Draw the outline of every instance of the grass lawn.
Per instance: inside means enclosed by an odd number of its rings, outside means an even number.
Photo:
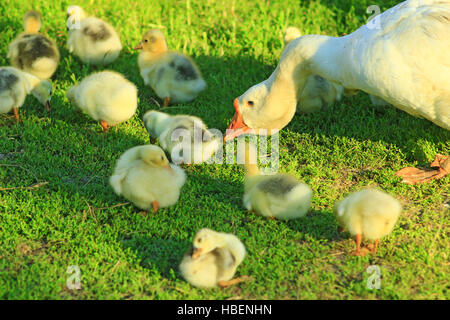
[[[169,48],[192,55],[202,72],[209,87],[193,103],[166,108],[166,112],[191,114],[201,117],[209,127],[225,130],[234,113],[232,101],[251,86],[267,78],[275,68],[283,48],[282,37],[286,26],[296,25],[306,34],[348,35],[367,20],[366,8],[373,2],[350,0],[291,1],[165,0],[77,1],[87,12],[107,20],[118,29],[124,47],[119,59],[107,67],[122,73],[139,87],[138,112],[132,119],[104,135],[99,124],[69,105],[65,92],[69,87],[93,71],[66,50],[65,10],[71,1],[33,0],[28,7],[20,0],[2,0],[0,4],[0,65],[7,65],[8,45],[22,29],[23,14],[32,7],[43,13],[43,32],[57,40],[62,58],[53,82],[52,112],[48,112],[30,95],[20,111],[24,123],[17,123],[11,114],[0,116],[0,299],[7,299],[432,299],[449,299],[449,177],[420,186],[402,184],[394,172],[406,166],[427,166],[437,153],[450,154],[450,133],[428,121],[415,118],[394,108],[374,109],[367,95],[361,93],[314,114],[297,116],[280,133],[280,171],[293,173],[310,185],[314,193],[311,210],[305,218],[287,222],[268,220],[246,212],[242,203],[244,170],[236,165],[198,165],[187,168],[188,179],[177,204],[154,215],[144,213],[113,193],[108,181],[117,158],[130,147],[150,143],[141,119],[147,110],[156,108],[155,95],[139,76],[136,52],[132,50],[147,28],[161,28],[167,36]],[[355,245],[349,234],[339,234],[332,211],[335,201],[365,186],[376,186],[397,197],[403,203],[404,211],[392,233],[382,240],[378,254],[364,257],[349,256]],[[180,277],[178,265],[195,232],[203,227],[236,234],[246,246],[248,253],[237,274],[253,276],[253,280],[227,289],[200,290],[193,287]],[[381,290],[369,290],[366,285],[369,265],[378,265],[381,271]],[[81,268],[81,290],[69,290],[66,285],[70,264]],[[379,0],[383,11],[400,1]]]

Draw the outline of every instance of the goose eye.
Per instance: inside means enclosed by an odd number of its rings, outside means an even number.
[[[247,104],[250,108],[251,107],[254,105],[254,102],[252,101],[248,101]]]

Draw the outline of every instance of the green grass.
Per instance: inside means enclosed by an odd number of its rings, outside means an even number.
[[[68,1],[38,0],[25,7],[20,0],[3,0],[0,5],[0,26],[1,30],[0,65],[9,65],[6,56],[9,42],[22,30],[23,13],[32,8],[41,10],[44,20],[43,31],[58,41],[62,57],[53,84],[55,89],[49,114],[31,95],[20,110],[23,123],[17,123],[10,115],[0,115],[0,188],[14,188],[0,191],[0,299],[223,299],[227,298],[260,299],[448,299],[449,177],[420,186],[403,185],[394,172],[406,166],[427,166],[437,153],[450,154],[450,132],[393,108],[378,110],[371,106],[367,95],[360,93],[316,114],[296,116],[280,135],[280,170],[294,174],[310,185],[314,192],[311,209],[306,218],[288,222],[272,221],[247,213],[242,205],[243,171],[237,165],[200,165],[187,168],[188,179],[178,203],[153,215],[143,213],[132,205],[114,206],[127,201],[114,194],[108,183],[116,159],[129,148],[150,142],[141,120],[144,112],[155,107],[150,98],[155,96],[139,75],[136,52],[132,50],[145,30],[151,27],[163,28],[170,48],[194,56],[209,86],[193,103],[166,109],[171,113],[186,113],[202,117],[209,127],[225,130],[234,112],[231,102],[249,87],[267,78],[275,67],[283,48],[282,37],[285,26],[296,25],[305,33],[343,35],[351,32],[367,20],[366,8],[373,2],[350,0],[291,1],[285,0],[258,1],[198,0],[186,1],[166,0],[76,1],[88,12],[110,21],[120,33],[124,48],[119,59],[107,68],[121,72],[138,86],[140,102],[136,116],[103,136],[98,124],[69,104],[64,91],[91,72],[66,50],[65,8],[72,3]],[[402,201],[405,210],[392,234],[382,240],[379,254],[363,257],[350,256],[354,243],[349,234],[338,234],[332,211],[334,203],[349,193],[368,185],[382,188]],[[237,274],[252,276],[254,280],[228,289],[203,290],[194,288],[180,277],[178,265],[195,232],[203,227],[237,234],[247,247],[248,254]],[[66,288],[68,265],[78,265],[81,269],[82,289],[73,291]],[[381,266],[381,290],[369,290],[366,286],[368,265]],[[378,1],[383,10],[399,1]]]

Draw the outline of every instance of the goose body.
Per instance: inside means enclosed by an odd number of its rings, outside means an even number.
[[[177,202],[180,194],[180,191],[186,180],[186,176],[183,170],[177,166],[169,163],[162,149],[153,145],[136,146],[128,150],[121,156],[117,162],[114,172],[110,179],[110,183],[116,194],[124,197],[143,210],[148,210],[152,208],[155,212],[160,208],[171,206]]]
[[[204,162],[211,158],[214,153],[218,150],[221,145],[221,139],[214,136],[208,129],[201,119],[197,117],[185,115],[177,115],[173,116],[168,114],[156,111],[149,111],[144,116],[144,123],[151,137],[158,138],[162,148],[171,154],[171,158],[174,163],[185,163],[187,164]]]
[[[304,217],[311,206],[312,191],[310,187],[304,183],[300,182],[297,178],[289,174],[283,173],[279,173],[272,175],[261,175],[256,163],[257,156],[255,146],[245,142],[246,151],[245,156],[245,178],[243,202],[246,209],[255,213],[269,218],[286,220]]]
[[[356,241],[357,245],[355,254],[359,254],[359,246],[363,238],[376,241],[374,250],[376,251],[378,240],[391,232],[397,221],[402,209],[401,204],[394,198],[388,194],[376,189],[366,189],[352,194],[336,204],[334,208],[334,213],[341,228],[348,230],[351,235],[356,236]]]
[[[45,80],[41,80],[35,76],[22,71],[13,67],[0,67],[0,113],[7,113],[13,110],[18,121],[20,120],[19,117],[18,109],[23,105],[27,95],[31,93],[44,105],[48,106],[51,97],[52,87],[50,83]]]
[[[75,6],[69,6],[67,12],[68,18],[67,22],[68,30],[68,37],[67,44],[69,51],[79,57],[83,63],[89,63],[95,65],[106,65],[111,63],[117,59],[121,51],[122,47],[119,35],[111,25],[101,19],[94,17],[88,17],[82,8]]]
[[[142,50],[138,58],[138,63],[141,75],[145,83],[151,87],[159,98],[164,100],[165,107],[170,103],[183,103],[193,101],[198,95],[198,94],[206,88],[206,84],[201,75],[200,71],[192,59],[181,53],[169,51],[164,36],[160,30],[152,29],[145,34],[142,40],[135,49]]]
[[[129,119],[135,114],[137,106],[137,89],[135,85],[128,80],[122,75],[118,73],[110,71],[101,71],[103,72],[94,73],[83,79],[79,84],[72,87],[67,91],[67,96],[69,100],[95,120],[100,121],[105,132],[109,126],[113,126]]]
[[[410,0],[401,3],[378,16],[380,28],[365,25],[349,35],[338,38],[314,35],[307,35],[291,41],[284,51],[277,67],[268,79],[254,86],[236,100],[235,105],[236,114],[229,129],[239,129],[228,136],[232,138],[251,129],[268,129],[279,130],[288,124],[294,115],[298,97],[297,88],[303,88],[309,75],[315,74],[351,90],[360,90],[377,97],[414,116],[424,118],[450,131],[450,60],[447,55],[450,50],[450,0]]]
[[[57,68],[60,57],[60,53],[54,40],[40,33],[39,32],[41,25],[41,14],[36,11],[30,11],[25,14],[24,21],[24,27],[25,31],[18,36],[9,46],[8,58],[10,59],[12,66],[31,74],[41,79],[48,79],[53,75]]]
[[[241,281],[237,279],[232,280],[236,272],[237,268],[242,262],[246,254],[245,246],[242,243],[235,235],[218,232],[205,228],[198,231],[193,240],[193,249],[185,254],[180,264],[179,268],[183,278],[194,286],[204,288],[210,288],[218,286],[224,287]]]

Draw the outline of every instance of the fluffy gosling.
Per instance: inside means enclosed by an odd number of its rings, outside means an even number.
[[[40,79],[32,75],[12,67],[0,67],[0,113],[7,113],[13,110],[16,119],[19,123],[20,119],[18,109],[23,105],[27,95],[31,93],[37,98],[40,103],[46,106],[48,111],[50,108],[50,102],[52,91],[52,87],[49,81]]]
[[[114,172],[110,179],[110,184],[117,195],[122,196],[130,201],[137,207],[147,211],[151,209],[156,213],[158,209],[174,205],[178,200],[181,189],[186,180],[186,176],[183,170],[174,164],[170,164],[161,148],[154,145],[144,145],[135,147],[128,150],[118,159]]]
[[[9,58],[12,66],[31,74],[43,80],[50,79],[55,72],[59,63],[60,54],[55,41],[39,32],[41,25],[41,14],[37,11],[28,11],[24,17],[24,32],[19,35],[9,46],[8,58]]]
[[[149,135],[153,138],[158,138],[162,148],[170,154],[173,162],[177,164],[186,163],[184,164],[201,163],[206,162],[214,155],[221,145],[221,139],[214,136],[200,118],[186,115],[178,115],[172,116],[168,114],[156,111],[148,111],[144,116],[144,123]],[[178,135],[183,140],[178,139]]]
[[[233,279],[237,268],[243,260],[246,254],[246,250],[242,242],[235,236],[231,234],[217,232],[210,229],[205,228],[198,231],[195,236],[193,242],[193,248],[188,252],[184,256],[179,267],[181,273],[184,279],[194,286],[202,288],[210,288],[218,286],[225,287],[233,285],[247,280],[247,277],[241,277]]]
[[[334,208],[334,213],[339,224],[342,229],[347,229],[356,239],[356,249],[353,255],[362,256],[366,254],[360,249],[362,238],[375,241],[372,252],[376,254],[379,241],[379,239],[389,234],[393,229],[400,215],[402,208],[398,200],[386,193],[376,189],[364,189],[364,190],[351,194],[343,200],[337,203]]]
[[[180,53],[169,51],[163,34],[160,30],[152,29],[145,33],[142,40],[135,48],[135,50],[142,50],[138,58],[138,62],[141,75],[146,85],[150,85],[158,97],[164,101],[164,106],[168,106],[171,103],[182,103],[189,102],[195,99],[201,91],[205,89],[206,85],[196,64],[188,57]]]
[[[66,92],[69,101],[73,103],[79,108],[84,111],[95,120],[99,121],[103,129],[103,132],[106,132],[110,126],[113,126],[128,120],[135,114],[137,107],[137,89],[135,85],[129,81],[122,75],[118,73],[110,71],[104,71],[92,74],[83,79],[79,84],[72,87]]]

